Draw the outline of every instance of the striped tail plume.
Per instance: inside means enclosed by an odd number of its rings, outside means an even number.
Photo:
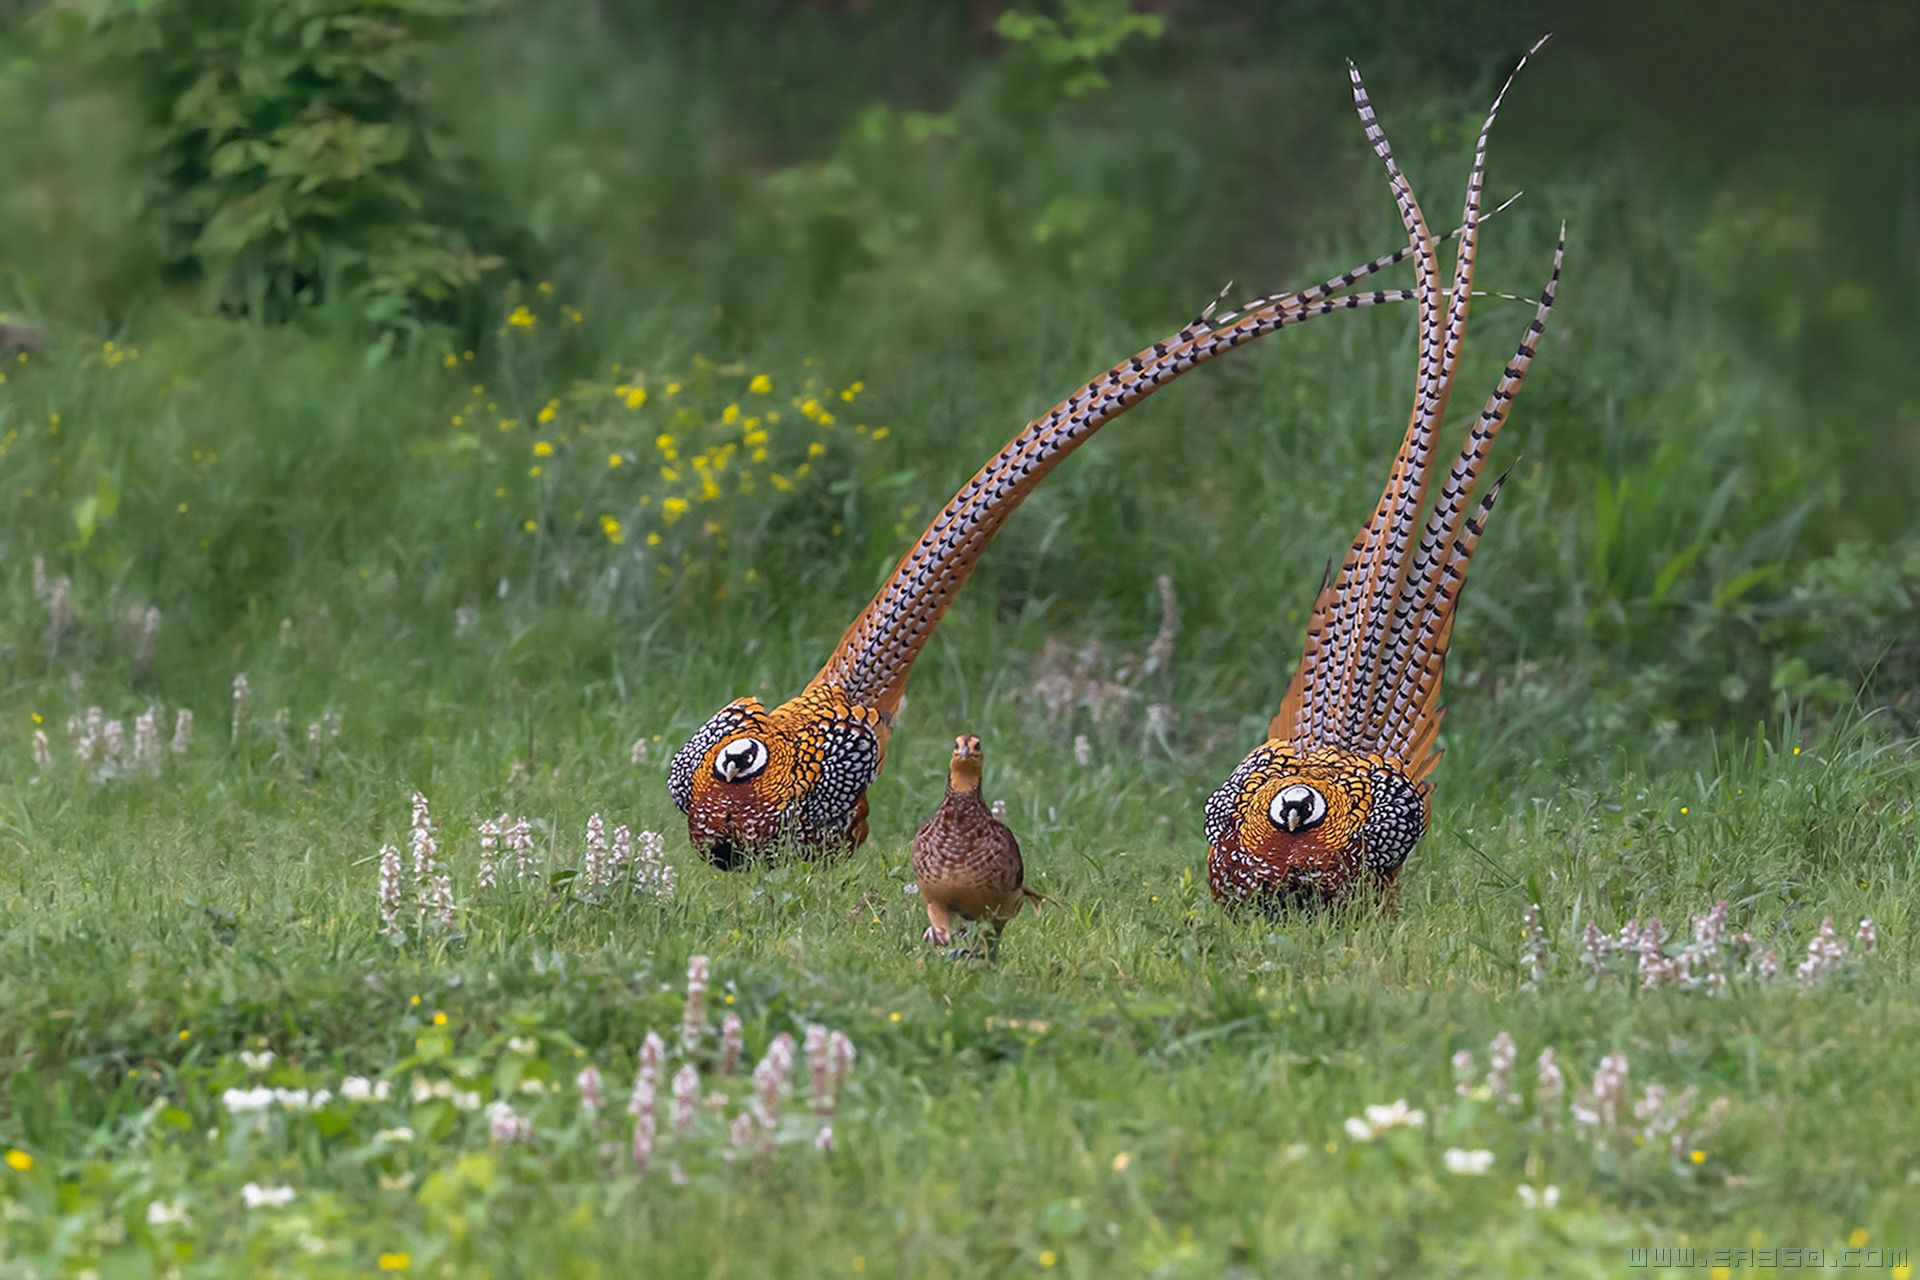
[[[1260,299],[1219,316],[1217,299],[1181,330],[1116,365],[1028,424],[960,489],[898,563],[870,603],[852,623],[809,687],[832,688],[891,719],[901,702],[910,668],[999,529],[1048,473],[1103,426],[1189,370],[1286,326],[1336,311],[1414,300],[1415,293],[1399,289],[1335,297],[1341,290],[1412,255],[1409,249],[1373,260],[1307,290]]]
[[[1387,754],[1406,763],[1417,780],[1427,778],[1438,758],[1432,747],[1438,729],[1440,676],[1467,565],[1499,487],[1498,481],[1476,506],[1475,497],[1488,457],[1530,365],[1558,284],[1565,229],[1536,316],[1445,477],[1423,522],[1420,515],[1433,482],[1436,440],[1464,347],[1477,246],[1488,134],[1514,78],[1544,38],[1523,55],[1489,110],[1476,144],[1450,292],[1426,285],[1420,314],[1420,352],[1413,412],[1380,501],[1314,604],[1302,659],[1270,728],[1272,737]],[[1420,240],[1425,223],[1354,71],[1355,104],[1389,176],[1409,236]],[[1437,280],[1437,261],[1417,273],[1421,280]]]

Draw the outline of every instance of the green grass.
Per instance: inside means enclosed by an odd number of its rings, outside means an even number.
[[[282,329],[203,314],[147,274],[127,192],[140,173],[124,102],[39,51],[0,62],[0,120],[36,120],[0,158],[0,306],[49,338],[0,388],[0,754],[0,1154],[0,1275],[365,1275],[399,1252],[416,1275],[1620,1275],[1637,1246],[1917,1247],[1910,1052],[1920,1028],[1920,760],[1913,748],[1920,550],[1910,530],[1913,300],[1895,238],[1916,194],[1860,158],[1913,135],[1913,114],[1822,107],[1729,173],[1702,170],[1683,129],[1621,88],[1605,42],[1570,33],[1517,86],[1493,149],[1493,186],[1528,194],[1488,229],[1487,287],[1531,292],[1562,216],[1571,224],[1567,288],[1499,459],[1519,460],[1479,556],[1457,635],[1433,828],[1409,863],[1397,917],[1228,919],[1205,896],[1200,804],[1265,730],[1321,570],[1374,499],[1406,406],[1411,320],[1386,311],[1318,321],[1182,381],[1076,455],[1015,518],[919,665],[874,799],[873,841],[847,862],[719,875],[696,863],[663,786],[671,750],[725,698],[796,690],[910,535],[1022,418],[1188,315],[1230,275],[1258,287],[1310,282],[1395,243],[1394,219],[1343,102],[1337,54],[1356,49],[1428,209],[1450,209],[1482,100],[1508,50],[1420,54],[1419,33],[1241,17],[1134,50],[1105,94],[1061,102],[959,28],[905,41],[889,17],[635,23],[562,40],[581,12],[562,6],[476,31],[445,52],[436,89],[531,249],[485,331],[383,347],[334,314]],[[848,1033],[859,1053],[828,1157],[792,1118],[772,1158],[727,1163],[716,1118],[641,1179],[624,1156],[634,1055],[650,1030],[677,1046],[688,957],[712,957],[715,1004],[744,1018],[749,1059],[816,1022]],[[1016,921],[991,966],[925,949],[905,853],[960,730],[978,733],[1048,909]],[[1583,1088],[1607,1053],[1627,1054],[1633,1083],[1729,1099],[1725,1123],[1678,1158],[1454,1091],[1453,1054],[1514,1038],[1526,1095],[1542,1048]],[[1785,970],[1718,996],[1584,976],[1579,931],[1658,914],[1674,930],[1721,898]],[[504,810],[529,816],[569,872],[589,814],[666,835],[675,897],[590,900],[569,877],[480,891],[474,823]],[[1043,644],[1142,653],[1159,625],[1161,573],[1181,602],[1174,662],[1110,720],[1046,712],[1031,687]],[[396,944],[379,933],[378,849],[404,845],[413,790],[431,798],[460,904],[458,925]],[[62,728],[93,705],[128,724],[149,705],[196,712],[195,745],[155,776],[88,781]],[[255,1122],[221,1105],[230,1087],[339,1088],[350,1075],[391,1081],[392,1098]],[[1803,993],[1792,973],[1823,919],[1876,921],[1880,946]],[[495,1145],[484,1113],[409,1096],[414,1075],[506,1097],[538,1127],[531,1145]],[[744,448],[704,503],[688,460],[742,434],[725,407],[782,413],[761,463]],[[1464,382],[1489,386],[1526,313],[1479,303]],[[1404,1097],[1426,1124],[1356,1144],[1343,1122]],[[1526,905],[1540,902],[1556,963],[1539,990],[1524,990]],[[34,559],[69,584],[60,634],[33,586]],[[587,1063],[605,1073],[609,1105],[595,1127],[572,1082]],[[150,604],[164,620],[145,660],[123,619]],[[231,680],[251,683],[251,726],[230,742]],[[1484,1177],[1448,1173],[1449,1147],[1492,1152]],[[295,1189],[286,1207],[246,1209],[246,1184]],[[333,711],[340,738],[309,750],[304,728]],[[1556,1208],[1526,1209],[1521,1186],[1559,1188]],[[55,765],[32,766],[35,728],[51,734]]]

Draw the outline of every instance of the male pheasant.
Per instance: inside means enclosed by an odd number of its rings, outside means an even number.
[[[962,487],[902,558],[805,690],[769,710],[758,698],[742,697],[722,708],[674,755],[669,774],[669,794],[688,819],[690,842],[724,870],[771,852],[783,843],[820,852],[841,852],[861,845],[868,833],[866,790],[878,774],[911,666],[1007,518],[1050,471],[1103,426],[1181,374],[1280,328],[1334,311],[1415,299],[1414,292],[1401,290],[1341,295],[1361,280],[1417,254],[1412,244],[1301,292],[1258,298],[1236,311],[1216,316],[1217,301],[1184,328],[1123,361],[1027,425]]]
[[[984,760],[979,737],[964,734],[956,738],[944,800],[913,838],[911,864],[930,923],[923,940],[942,947],[950,943],[954,917],[993,923],[993,944],[1027,901],[1038,910],[1044,898],[1026,886],[1019,840],[982,798],[981,783]]]
[[[1303,654],[1264,744],[1248,755],[1206,804],[1211,894],[1222,903],[1325,905],[1362,889],[1393,899],[1398,872],[1429,823],[1430,775],[1438,759],[1441,677],[1467,567],[1505,476],[1474,501],[1484,467],[1536,351],[1557,288],[1565,239],[1564,228],[1533,321],[1442,482],[1424,521],[1419,520],[1435,467],[1435,439],[1458,367],[1471,292],[1487,136],[1507,89],[1503,87],[1480,132],[1469,183],[1451,292],[1441,292],[1434,242],[1371,107],[1358,70],[1350,70],[1354,100],[1369,139],[1384,164],[1416,258],[1419,327],[1418,369],[1412,414],[1384,492],[1331,583],[1324,580],[1308,624]]]

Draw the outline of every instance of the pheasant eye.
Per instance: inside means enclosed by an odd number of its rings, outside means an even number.
[[[1269,806],[1269,818],[1278,829],[1291,832],[1312,828],[1323,820],[1327,812],[1327,803],[1323,794],[1313,787],[1303,783],[1295,783],[1282,788],[1274,797]]]
[[[757,738],[745,737],[723,743],[714,759],[713,774],[723,782],[741,782],[756,776],[767,767],[769,756],[767,746]]]

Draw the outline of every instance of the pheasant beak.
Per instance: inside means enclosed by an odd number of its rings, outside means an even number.
[[[738,778],[739,769],[735,761],[724,757],[719,763],[719,773],[723,780],[731,783]]]
[[[1296,832],[1299,828],[1302,816],[1301,811],[1297,808],[1289,808],[1286,812],[1286,828],[1289,833]]]

